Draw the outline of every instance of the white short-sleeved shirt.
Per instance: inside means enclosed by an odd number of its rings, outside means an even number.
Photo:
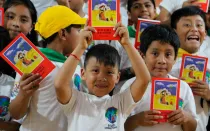
[[[11,120],[10,119],[10,115],[8,111],[8,107],[10,102],[11,91],[13,86],[14,86],[14,79],[11,77],[5,74],[2,74],[0,77],[0,120],[7,121]]]
[[[183,3],[188,0],[162,0],[162,1],[159,6],[162,7],[163,7],[171,14],[176,10],[182,8]]]
[[[63,63],[57,62],[53,62],[52,60],[53,63],[56,67],[49,75],[40,82],[40,86],[39,88],[34,94],[31,98],[28,109],[28,111],[24,119],[20,128],[20,131],[66,131],[67,129],[67,119],[62,110],[57,99],[57,98],[54,85],[54,80],[56,75]],[[72,79],[71,85],[74,84],[73,87],[78,90],[80,90],[80,67],[78,66]],[[19,91],[19,90],[18,86],[15,86],[14,87],[12,93],[12,99],[15,99]],[[20,75],[18,73],[15,80],[17,85],[20,79]]]
[[[68,131],[105,131],[109,130],[116,131],[124,131],[124,123],[127,117],[128,117],[132,110],[136,105],[131,95],[130,88],[126,89],[123,93],[114,95],[112,97],[108,95],[101,97],[100,98],[93,95],[88,94],[80,92],[74,89],[72,89],[72,95],[71,99],[68,104],[64,105],[62,105],[62,107],[67,117],[68,121]]]
[[[179,104],[180,108],[181,108],[186,111],[191,113],[194,118],[197,119],[196,112],[195,104],[193,95],[191,90],[188,84],[185,82],[181,80],[180,85],[180,97]],[[137,105],[136,107],[131,114],[132,115],[134,115],[141,112],[150,110],[151,96],[151,84],[150,82],[146,90],[142,99]],[[139,126],[139,127],[134,130],[136,131],[164,131],[162,130],[169,131],[182,131],[182,130],[181,126],[177,126],[167,123],[164,123],[152,126],[145,127],[147,126]],[[129,84],[131,83],[136,79],[134,78],[133,78],[129,80],[124,84]],[[169,75],[169,78],[176,79],[178,78],[175,78]],[[125,88],[121,89],[124,90],[124,89]]]
[[[31,1],[34,5],[37,11],[37,12],[38,18],[42,12],[46,9],[51,6],[57,5],[57,4],[56,0],[31,0]]]
[[[198,117],[198,122],[197,126],[196,131],[206,131],[206,127],[208,123],[208,118],[209,118],[208,114],[209,108],[207,103],[204,99],[203,104],[203,109],[201,106],[201,102],[200,104],[201,97],[199,96],[194,96],[196,107],[196,113]],[[169,74],[175,77],[179,78],[180,70],[181,68],[182,58],[177,58],[176,62],[173,66],[171,72]]]

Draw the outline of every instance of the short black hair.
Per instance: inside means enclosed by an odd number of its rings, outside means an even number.
[[[43,46],[43,47],[47,47],[47,44],[49,44],[53,41],[54,41],[56,37],[58,34],[58,32],[55,33],[47,38],[42,37],[43,39],[43,44],[42,42]],[[76,28],[80,28],[81,26],[82,25],[73,24],[71,25],[70,25],[63,29],[65,29],[69,34],[71,32],[71,28],[73,27]]]
[[[175,59],[177,56],[179,46],[180,48],[180,43],[179,38],[177,34],[174,30],[175,29],[170,28],[169,26],[160,24],[161,25],[152,25],[146,28],[142,33],[140,37],[140,42],[141,40],[140,47],[140,52],[146,55],[146,53],[149,47],[153,41],[159,41],[164,44],[169,44],[174,47],[175,55]]]
[[[86,68],[87,64],[89,59],[93,57],[97,59],[96,60],[100,63],[102,63],[106,66],[109,66],[107,65],[114,67],[116,64],[118,67],[118,71],[120,67],[120,56],[117,50],[113,47],[109,45],[105,44],[99,44],[97,45],[96,45],[90,48],[86,54],[84,64],[84,68]]]
[[[184,7],[173,12],[171,16],[171,27],[174,29],[176,29],[178,21],[183,17],[192,16],[198,15],[202,18],[205,23],[205,26],[206,26],[206,17],[205,14],[199,7],[195,6],[186,6],[188,7]],[[206,27],[205,28],[207,29],[207,27]]]
[[[128,12],[131,12],[131,8],[134,2],[139,0],[128,0],[127,4],[127,8]],[[155,0],[150,0],[154,6],[155,9],[156,7]]]
[[[7,9],[13,6],[22,5],[26,6],[28,9],[30,13],[32,21],[32,24],[35,24],[37,20],[37,12],[35,7],[31,1],[29,0],[6,0],[3,6],[5,13]],[[38,37],[37,33],[34,29],[34,27],[28,35],[27,33],[27,37],[34,45],[38,45]]]

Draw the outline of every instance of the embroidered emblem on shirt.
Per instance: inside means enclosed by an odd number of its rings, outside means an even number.
[[[179,108],[182,108],[183,106],[183,102],[184,104],[183,99],[179,98]]]
[[[10,98],[5,96],[0,96],[0,120],[4,120],[4,118],[8,113],[8,108],[10,100]]]
[[[111,107],[107,109],[105,115],[105,116],[107,120],[110,124],[109,123],[107,127],[104,128],[107,129],[114,129],[118,127],[115,125],[115,123],[117,120],[117,115],[118,111],[117,113],[117,108],[113,107]]]
[[[75,74],[74,77],[74,85],[75,85],[77,90],[80,91],[81,89],[80,90],[81,86],[80,88],[81,80],[81,79],[79,75],[77,74]]]

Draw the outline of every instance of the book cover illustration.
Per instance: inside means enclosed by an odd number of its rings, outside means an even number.
[[[134,44],[135,48],[139,50],[140,42],[140,38],[141,34],[144,30],[145,29],[150,26],[156,24],[160,24],[160,21],[156,20],[151,20],[139,18],[138,21],[136,29],[136,32],[135,45]]]
[[[184,54],[182,58],[182,61],[180,73],[180,77],[185,79],[185,81],[189,84],[193,84],[191,83],[195,80],[200,80],[205,81],[206,75],[206,70],[207,66],[208,58],[205,57],[195,56]]]
[[[199,0],[198,3],[199,3],[201,7],[200,7],[203,11],[207,13],[208,11],[209,4],[209,0]]]
[[[44,78],[55,68],[54,64],[45,57],[27,38],[24,34],[21,33],[4,49],[1,53],[2,58],[11,66],[21,75],[24,73],[38,73]]]
[[[2,8],[0,8],[0,26],[3,26],[4,24],[4,9]]]
[[[95,28],[98,31],[95,33],[93,33],[93,39],[96,40],[117,40],[120,38],[118,37],[113,37],[113,36],[115,32],[113,29],[116,24],[120,21],[120,14],[119,12],[120,4],[119,0],[91,0],[87,1],[89,2],[89,25]]]
[[[167,120],[167,115],[173,111],[178,109],[179,105],[179,96],[180,84],[180,80],[176,79],[157,78],[153,78],[152,80],[152,84],[151,101],[151,110],[156,110],[161,111],[161,114],[163,117],[164,118],[157,121],[161,122],[166,122]]]

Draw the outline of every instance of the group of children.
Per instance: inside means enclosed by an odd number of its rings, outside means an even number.
[[[183,54],[189,54],[203,56],[210,58],[209,51],[209,39],[207,35],[208,27],[206,23],[207,15],[196,6],[189,6],[195,4],[196,0],[185,0],[184,7],[171,12],[169,19],[162,11],[167,11],[163,4],[168,0],[163,0],[161,8],[160,16],[157,15],[155,0],[127,0],[127,7],[129,22],[131,25],[126,27],[122,22],[117,23],[113,30],[115,30],[115,35],[120,37],[120,41],[93,41],[92,33],[97,33],[93,27],[84,26],[88,21],[84,18],[87,17],[81,9],[85,1],[79,0],[77,4],[69,2],[71,10],[69,7],[58,5],[47,8],[37,19],[37,14],[36,9],[30,0],[6,0],[3,7],[5,12],[4,27],[0,27],[0,44],[1,51],[13,39],[21,32],[25,35],[37,46],[43,45],[39,49],[56,67],[46,78],[42,79],[40,75],[31,73],[20,75],[13,70],[7,63],[0,58],[0,122],[0,130],[43,131],[85,131],[99,131],[103,130],[128,131],[160,131],[164,130],[177,131],[206,131],[209,116],[209,112],[210,90],[208,81],[204,82],[196,79],[190,87],[185,81],[181,80],[180,85],[179,109],[174,111],[167,115],[167,122],[161,123],[156,120],[163,118],[160,111],[150,110],[151,94],[151,77],[179,79],[180,66]],[[140,40],[141,42],[139,51],[134,48],[134,42],[138,17],[153,20],[163,18],[169,20],[170,25],[163,24],[151,26],[145,29],[141,35]],[[41,45],[36,34],[39,34],[43,38]],[[206,68],[210,69],[209,63]]]

